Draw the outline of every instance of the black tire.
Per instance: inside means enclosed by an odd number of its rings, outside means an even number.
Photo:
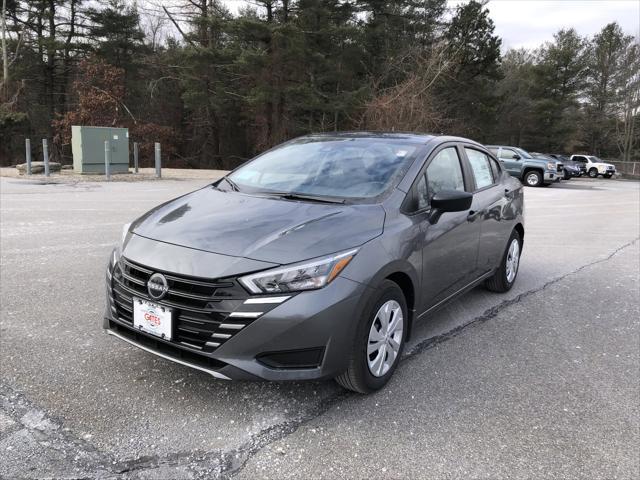
[[[522,249],[522,240],[518,231],[513,230],[508,242],[499,267],[492,277],[488,278],[485,282],[485,287],[489,290],[494,292],[503,293],[508,291],[511,289],[517,278],[519,263],[516,269],[515,275],[511,281],[508,280],[507,275],[507,260],[510,247],[514,239],[517,240],[519,248],[519,256],[521,255]]]
[[[596,168],[591,168],[588,172],[588,176],[591,178],[597,178],[598,176],[598,172]]]
[[[606,174],[605,173],[604,178],[609,179],[612,177],[612,174]]]
[[[564,180],[569,180],[571,179],[571,175],[567,172],[565,170],[564,175]]]
[[[396,283],[386,279],[378,290],[378,294],[374,296],[361,316],[350,355],[347,370],[335,378],[336,382],[344,388],[356,392],[364,394],[371,393],[384,387],[392,376],[401,358],[408,327],[408,312],[405,298],[403,292]],[[367,362],[367,349],[369,342],[369,333],[379,308],[390,300],[395,300],[401,306],[403,317],[403,323],[402,340],[395,361],[384,375],[377,377],[370,372]]]
[[[543,185],[543,175],[539,172],[535,170],[531,170],[524,173],[523,183],[528,186],[534,187],[538,187]]]

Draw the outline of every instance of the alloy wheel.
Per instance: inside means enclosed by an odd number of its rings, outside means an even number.
[[[520,248],[518,240],[514,238],[511,243],[507,254],[506,265],[506,278],[509,283],[513,282],[517,273],[519,262],[520,252]]]
[[[374,377],[380,377],[386,374],[396,361],[399,353],[403,336],[403,313],[400,304],[394,300],[389,300],[381,306],[376,315],[370,329],[367,345],[367,362],[369,370]]]
[[[539,181],[538,176],[534,173],[532,173],[527,176],[526,180],[529,186],[535,186],[537,185]]]

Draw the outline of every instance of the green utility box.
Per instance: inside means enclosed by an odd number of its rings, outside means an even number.
[[[72,148],[74,172],[84,174],[105,174],[105,141],[109,141],[110,153],[110,173],[129,173],[129,139],[128,129],[124,128],[72,126]]]

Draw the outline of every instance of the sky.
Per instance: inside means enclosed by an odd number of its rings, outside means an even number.
[[[534,48],[547,41],[551,41],[555,32],[562,28],[574,27],[579,34],[591,36],[601,30],[603,26],[616,20],[627,34],[640,35],[640,0],[490,0],[487,7],[496,27],[496,33],[502,37],[503,49],[524,47]],[[461,1],[450,1],[450,4],[455,5]]]

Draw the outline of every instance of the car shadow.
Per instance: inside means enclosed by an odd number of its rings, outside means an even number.
[[[572,180],[564,181],[560,183],[552,184],[552,188],[556,189],[579,190],[602,190],[596,185],[589,185],[585,183],[581,182],[572,183]]]

